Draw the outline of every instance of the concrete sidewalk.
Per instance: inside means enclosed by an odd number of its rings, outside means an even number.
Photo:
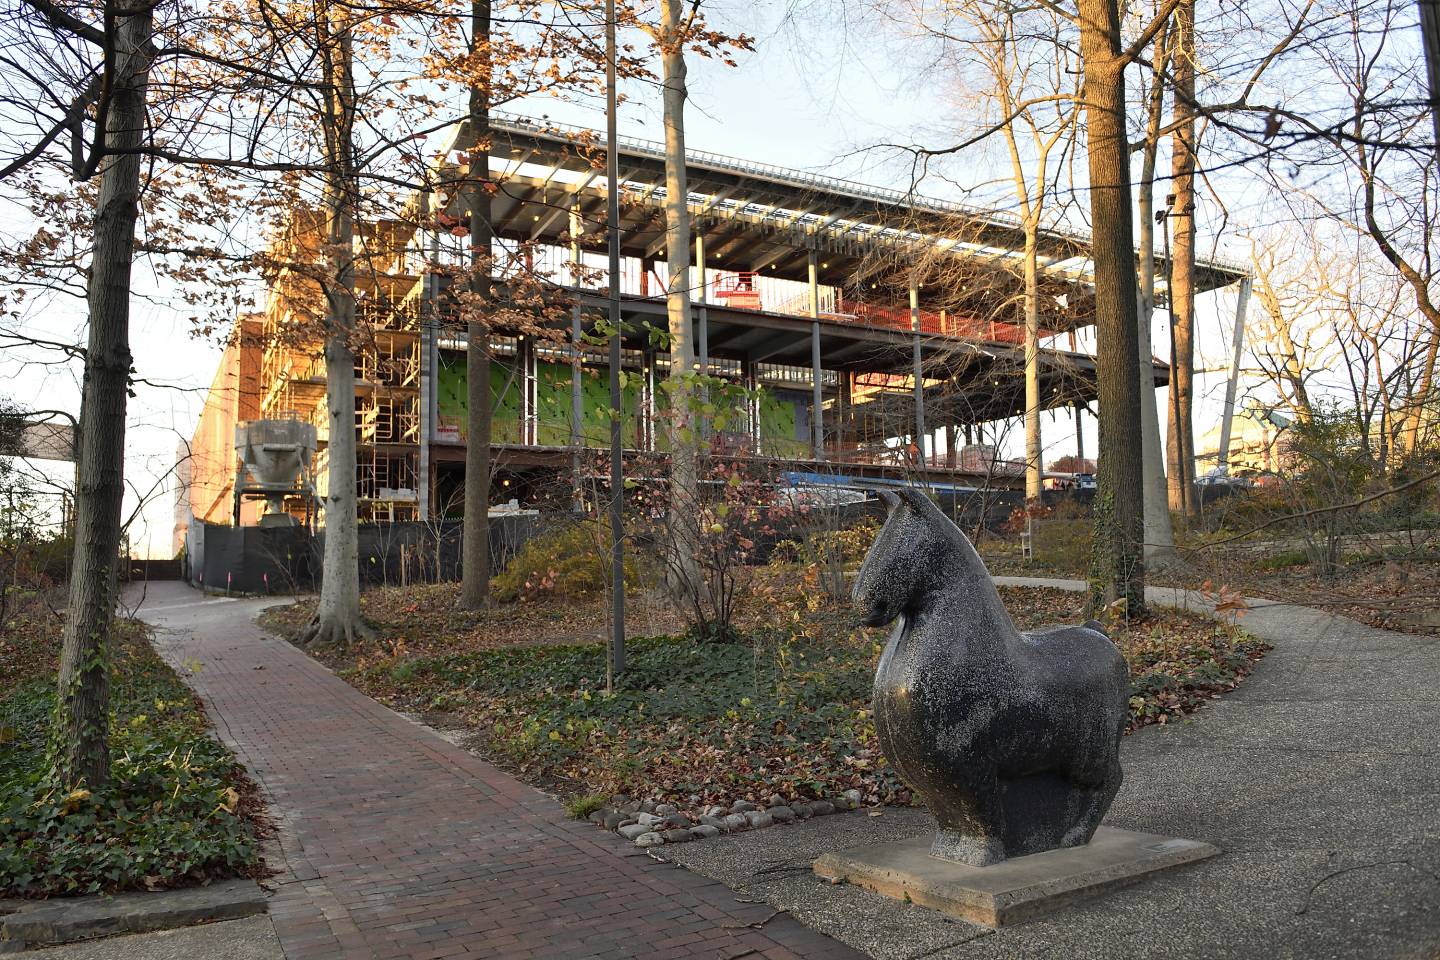
[[[882,960],[1010,958],[1196,958],[1432,960],[1440,956],[1440,678],[1440,640],[1383,631],[1315,610],[1255,599],[1240,625],[1276,645],[1239,688],[1182,723],[1144,728],[1124,740],[1125,783],[1106,821],[1112,826],[1208,841],[1223,849],[1223,855],[1035,921],[993,932],[848,886],[832,887],[813,877],[808,865],[827,850],[932,832],[934,821],[922,810],[886,810],[881,817],[837,816],[790,827],[664,849],[665,856],[785,910]],[[1164,588],[1149,591],[1151,602],[1209,612],[1200,596]],[[1082,582],[997,577],[1001,584],[1085,589]]]
[[[216,601],[178,583],[151,583],[139,615],[157,626],[157,646],[204,699],[215,727],[267,793],[287,864],[269,914],[288,960],[482,957],[513,960],[608,960],[612,958],[689,958],[791,960],[802,958],[857,960],[861,955],[762,903],[742,902],[723,884],[660,862],[589,823],[570,822],[557,802],[364,696],[290,644],[266,635],[252,620],[267,601]]]

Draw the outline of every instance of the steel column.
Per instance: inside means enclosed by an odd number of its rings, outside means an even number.
[[[818,280],[818,255],[813,249],[807,255],[808,275],[809,309],[811,319],[812,414],[811,421],[812,443],[814,460],[821,461],[825,460],[823,400],[823,374],[821,363]]]
[[[909,286],[909,297],[911,320],[913,356],[912,376],[914,384],[915,424],[915,442],[918,464],[923,468],[927,463],[927,449],[924,404],[924,385],[918,298],[918,280],[912,273]]]
[[[427,266],[421,288],[420,322],[418,415],[419,423],[419,447],[416,478],[418,519],[424,522],[430,518],[430,443],[433,437],[431,422],[434,403],[431,393],[432,379],[431,351],[434,344],[436,319],[433,315],[435,277],[432,264]],[[420,196],[422,220],[429,220],[433,195],[428,191]]]
[[[1219,444],[1217,452],[1217,464],[1222,474],[1228,473],[1230,441],[1244,339],[1245,317],[1252,286],[1252,278],[1246,277],[1240,281],[1232,341],[1232,361],[1229,379],[1227,383]],[[1175,373],[1171,370],[1172,379]]]
[[[572,287],[577,300],[571,311],[571,379],[570,444],[572,448],[572,497],[574,510],[579,511],[583,508],[583,475],[582,452],[584,441],[582,433],[583,413],[583,389],[582,385],[583,367],[582,320],[578,299],[581,288],[580,270],[582,259],[579,241],[583,228],[579,205],[573,203],[569,211],[570,255],[575,270]]]

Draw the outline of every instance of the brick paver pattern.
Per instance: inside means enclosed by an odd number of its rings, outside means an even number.
[[[286,863],[269,911],[288,960],[484,957],[511,960],[609,960],[613,958],[749,958],[769,960],[863,957],[766,905],[739,902],[733,890],[652,857],[591,824],[569,821],[557,802],[364,696],[290,644],[266,635],[251,622],[256,603],[210,601],[177,584],[152,584],[142,616],[159,626],[158,645],[205,700],[216,728],[266,792]]]

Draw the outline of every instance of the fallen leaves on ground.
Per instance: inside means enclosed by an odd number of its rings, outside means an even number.
[[[885,634],[860,627],[849,607],[797,588],[770,592],[764,617],[751,610],[745,643],[703,643],[672,634],[630,640],[623,687],[607,693],[601,606],[499,607],[479,616],[453,611],[454,586],[367,593],[366,613],[377,624],[395,623],[361,651],[316,651],[360,689],[397,709],[421,713],[437,724],[468,729],[472,748],[527,780],[565,794],[623,794],[665,800],[690,808],[743,798],[759,801],[778,794],[788,800],[834,796],[849,788],[861,789],[870,803],[910,803],[911,796],[881,755],[870,710],[874,671]],[[1267,645],[1207,618],[1165,611],[1118,629],[1115,638],[1132,669],[1131,727],[1171,722],[1237,685]],[[1055,590],[1016,588],[1001,591],[1019,628],[1084,620],[1080,595]]]
[[[346,651],[324,651],[328,663],[346,665],[374,656],[420,656],[534,645],[547,646],[603,641],[608,635],[608,601],[603,598],[569,601],[495,603],[481,611],[458,609],[460,591],[457,582],[403,587],[382,587],[362,593],[362,616],[376,628],[376,638]],[[636,635],[675,633],[683,628],[683,622],[666,607],[643,596],[627,597],[627,634]],[[288,638],[294,638],[314,615],[317,599],[307,597],[294,603],[269,609],[262,615],[261,624]]]

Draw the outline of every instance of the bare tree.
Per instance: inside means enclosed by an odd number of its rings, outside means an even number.
[[[1246,371],[1258,379],[1257,402],[1266,407],[1278,407],[1302,426],[1336,407],[1353,421],[1352,432],[1359,450],[1383,472],[1413,449],[1406,440],[1410,421],[1403,415],[1416,387],[1429,341],[1423,326],[1414,323],[1413,298],[1407,283],[1377,254],[1358,249],[1365,240],[1333,227],[1300,238],[1276,230],[1257,241],[1254,255],[1257,308],[1247,331],[1253,365]],[[1435,438],[1421,433],[1421,447]]]
[[[1288,25],[1284,36],[1257,60],[1233,97],[1195,107],[1208,122],[1226,164],[1258,166],[1273,187],[1280,207],[1301,230],[1314,231],[1322,223],[1333,224],[1366,241],[1409,290],[1424,340],[1407,396],[1395,414],[1403,423],[1402,442],[1414,449],[1435,418],[1435,368],[1440,342],[1440,306],[1435,301],[1436,216],[1440,201],[1423,53],[1413,39],[1417,5],[1399,0],[1279,0],[1268,8]],[[1267,69],[1276,78],[1263,88],[1257,81]],[[1256,102],[1260,90],[1269,95],[1270,102]]]
[[[1088,168],[1095,284],[1099,421],[1098,491],[1095,506],[1095,557],[1091,580],[1093,600],[1109,604],[1123,600],[1129,613],[1144,610],[1144,571],[1140,548],[1143,541],[1143,500],[1140,464],[1130,453],[1130,441],[1142,431],[1139,390],[1138,293],[1134,263],[1133,210],[1126,125],[1125,69],[1150,45],[1177,2],[1168,0],[1129,46],[1122,45],[1119,12],[1115,0],[1077,0],[1077,18],[1084,75]]]
[[[1138,324],[1139,382],[1141,409],[1141,445],[1144,527],[1144,560],[1152,569],[1171,566],[1178,562],[1166,488],[1165,461],[1161,445],[1152,366],[1153,349],[1152,332],[1156,300],[1156,255],[1154,229],[1154,189],[1165,88],[1164,80],[1171,53],[1168,28],[1157,33],[1151,63],[1151,76],[1147,93],[1144,132],[1140,142],[1142,162],[1137,194],[1139,235],[1139,301]]]
[[[666,184],[665,213],[668,266],[667,312],[670,357],[668,393],[671,498],[669,502],[669,522],[674,534],[675,557],[669,568],[673,579],[689,586],[700,577],[699,565],[695,555],[699,540],[693,505],[698,502],[697,450],[700,437],[692,418],[692,398],[696,356],[691,316],[690,232],[686,167],[684,111],[687,97],[685,45],[692,23],[682,13],[682,0],[661,0],[660,28],[655,37],[662,59]],[[698,15],[700,3],[692,4],[689,17]],[[682,594],[688,588],[672,584]]]
[[[1050,10],[988,9],[969,10],[977,40],[967,45],[989,73],[994,104],[1001,119],[997,122],[1009,159],[1010,177],[1023,235],[1022,255],[1024,336],[1026,500],[1038,501],[1042,492],[1042,460],[1040,366],[1041,297],[1039,255],[1040,233],[1049,212],[1053,153],[1068,150],[1079,110],[1078,97],[1069,80],[1077,73],[1070,50],[1060,39],[1063,20]]]
[[[98,170],[101,182],[94,202],[93,245],[86,284],[89,325],[77,459],[78,478],[74,558],[60,670],[54,751],[57,779],[66,786],[82,783],[94,789],[109,781],[108,722],[109,635],[116,602],[116,560],[121,540],[125,417],[132,361],[129,344],[131,266],[134,259],[141,194],[142,149],[148,134],[146,95],[152,60],[153,5],[144,3],[111,11],[104,31],[41,1],[31,7],[62,46],[71,41],[97,48],[103,61],[104,95],[97,117],[95,148],[87,155],[77,132],[74,144],[82,161],[75,172],[87,178]],[[7,173],[39,157],[59,132],[7,167]],[[88,82],[76,101],[81,112],[93,99]],[[81,119],[77,112],[72,121],[77,130]]]
[[[326,406],[328,417],[328,479],[325,504],[324,576],[315,618],[302,635],[304,642],[347,646],[366,631],[360,612],[356,463],[354,341],[357,333],[355,275],[355,219],[360,194],[355,157],[356,92],[353,57],[353,27],[348,7],[326,0],[317,6],[314,20],[324,93],[321,124],[324,147],[324,207],[325,257],[329,267],[322,286],[326,308],[325,321]]]
[[[1172,234],[1172,246],[1167,262],[1173,362],[1170,377],[1169,428],[1167,432],[1167,450],[1170,509],[1189,516],[1198,512],[1194,479],[1193,402],[1195,301],[1196,219],[1197,210],[1195,185],[1196,149],[1195,75],[1196,71],[1195,0],[1183,0],[1176,7],[1173,19],[1171,51],[1173,98],[1171,196],[1166,224]]]
[[[471,248],[471,303],[467,312],[466,374],[467,378],[467,430],[462,576],[460,606],[474,610],[488,604],[490,592],[489,507],[491,488],[490,450],[492,429],[490,326],[482,315],[482,307],[492,296],[491,270],[493,231],[491,218],[489,154],[491,133],[489,123],[492,63],[490,58],[491,0],[475,0],[472,6],[471,47],[475,73],[469,89],[469,125],[473,143],[469,156],[467,194]]]

